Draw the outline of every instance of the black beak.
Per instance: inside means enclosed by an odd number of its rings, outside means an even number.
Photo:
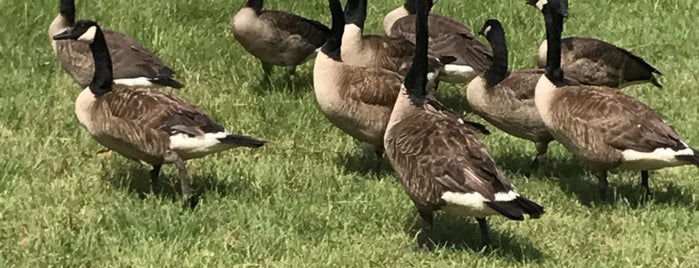
[[[56,40],[60,40],[71,39],[73,34],[72,33],[73,28],[69,28],[64,31],[60,33],[53,36],[53,39]]]
[[[569,17],[568,16],[568,0],[559,0],[559,13],[565,18]]]

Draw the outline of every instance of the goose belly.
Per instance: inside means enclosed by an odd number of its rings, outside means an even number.
[[[152,165],[161,164],[164,162],[163,157],[152,155],[141,150],[136,146],[130,143],[125,142],[119,139],[113,137],[107,134],[91,133],[92,137],[99,143],[105,147],[116,152],[125,157],[137,161],[142,161]]]

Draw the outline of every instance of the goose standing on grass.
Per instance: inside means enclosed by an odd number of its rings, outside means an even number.
[[[365,21],[367,13],[367,0],[348,0],[345,7],[345,25],[341,49],[343,62],[368,67],[377,67],[389,70],[405,76],[411,64],[415,52],[413,43],[402,38],[374,35],[363,35]],[[446,64],[456,59],[454,57],[443,56],[438,59],[433,55],[429,59],[431,69],[441,69]]]
[[[428,44],[428,22],[427,18],[432,1],[426,0],[417,0],[417,34],[415,59],[398,96],[388,124],[384,141],[387,155],[405,190],[417,208],[421,217],[428,225],[432,225],[434,210],[442,210],[455,215],[467,217],[476,217],[480,226],[483,243],[487,246],[490,242],[486,217],[492,215],[502,215],[513,220],[524,220],[524,213],[538,219],[544,212],[543,207],[521,196],[514,191],[508,179],[490,156],[486,146],[478,139],[478,129],[446,112],[437,110],[426,101],[427,50]]]
[[[121,88],[113,89],[113,79],[112,64],[104,34],[95,21],[79,20],[71,27],[53,37],[56,41],[70,39],[88,43],[93,56],[95,69],[93,81],[80,94],[76,100],[75,112],[79,121],[100,144],[130,159],[145,162],[153,166],[151,173],[152,186],[157,192],[160,169],[163,164],[173,163],[178,169],[182,186],[182,194],[192,208],[197,205],[197,197],[192,194],[185,164],[186,160],[195,158],[237,147],[247,147],[256,148],[263,145],[264,141],[245,136],[230,133],[217,123],[212,120],[198,107],[174,95],[146,88]]]
[[[245,4],[232,18],[232,32],[234,37],[243,47],[248,52],[260,60],[265,74],[265,80],[268,81],[273,66],[286,66],[288,78],[292,79],[296,72],[296,66],[301,64],[313,56],[317,49],[324,44],[329,29],[320,22],[301,17],[285,11],[269,10],[262,10],[264,0],[247,0]]]
[[[625,49],[598,39],[579,37],[569,37],[561,40],[562,46],[561,66],[565,72],[577,78],[584,84],[610,87],[617,88],[622,88],[633,84],[646,83],[650,83],[659,88],[663,87],[658,81],[656,75],[662,75],[662,73],[648,63],[643,59]],[[538,50],[537,64],[542,69],[546,66],[547,42],[543,41]]]
[[[535,143],[537,154],[532,165],[532,169],[536,168],[541,161],[545,159],[549,143],[554,139],[548,131],[538,112],[534,102],[535,87],[544,70],[530,69],[526,70],[510,71],[508,67],[508,53],[505,32],[500,22],[494,18],[486,21],[479,33],[487,38],[493,51],[493,63],[484,73],[472,80],[466,89],[467,100],[474,113],[478,115],[496,127],[516,137],[529,140]],[[579,85],[577,81],[569,79],[565,82],[570,85]]]
[[[142,87],[163,87],[182,88],[183,84],[173,78],[174,71],[166,65],[152,52],[140,45],[130,37],[121,33],[104,29],[103,33],[109,48],[109,53],[112,59],[114,84],[120,85]],[[74,25],[76,12],[74,0],[60,0],[59,13],[49,26],[48,32],[52,47],[62,66],[81,88],[87,87],[93,78],[95,69],[90,50],[87,44],[72,40],[53,40],[53,36]]]
[[[454,19],[442,15],[431,13],[429,16],[429,22],[432,26],[429,30],[429,47],[434,54],[441,55],[448,55],[456,58],[456,60],[447,65],[442,69],[439,77],[441,81],[452,83],[468,83],[476,76],[485,71],[491,63],[491,58],[492,54],[489,48],[479,41],[476,38],[470,30],[460,22]],[[384,30],[387,36],[402,38],[412,42],[415,40],[415,0],[406,0],[405,4],[387,14],[384,19]],[[433,4],[437,1],[433,0]]]
[[[642,185],[649,194],[648,171],[663,168],[690,164],[699,166],[699,157],[696,151],[681,140],[679,134],[650,107],[634,98],[614,88],[594,86],[564,86],[564,72],[561,68],[561,37],[564,17],[567,13],[567,0],[527,0],[527,3],[536,6],[544,14],[548,49],[546,72],[538,81],[535,91],[535,104],[545,124],[554,138],[570,151],[584,161],[592,170],[598,178],[602,196],[605,197],[607,185],[607,171],[616,168],[641,171]]]
[[[399,74],[388,70],[376,67],[364,67],[356,65],[347,64],[342,61],[341,50],[344,28],[344,18],[342,8],[339,0],[329,0],[330,9],[332,17],[332,26],[326,42],[321,48],[315,59],[313,78],[315,95],[320,108],[331,123],[359,141],[370,143],[379,157],[383,152],[383,137],[388,120],[403,79]]]

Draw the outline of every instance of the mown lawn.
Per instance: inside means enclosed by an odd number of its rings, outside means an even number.
[[[157,53],[176,70],[187,87],[175,93],[201,105],[209,114],[233,130],[270,140],[262,150],[240,149],[187,163],[203,201],[195,211],[182,211],[173,168],[165,168],[166,194],[159,196],[148,195],[148,168],[116,155],[100,159],[93,154],[101,148],[80,126],[73,113],[73,102],[80,89],[60,68],[52,52],[46,31],[57,12],[57,0],[7,1],[1,3],[0,76],[0,267],[125,267],[284,266],[291,267],[444,266],[653,267],[699,267],[698,171],[693,167],[681,167],[652,173],[651,184],[655,194],[650,201],[642,202],[638,173],[620,173],[609,176],[617,197],[610,203],[600,202],[593,177],[559,145],[553,146],[546,172],[527,179],[522,172],[535,152],[531,143],[510,137],[491,127],[494,134],[484,138],[496,160],[508,173],[519,191],[547,207],[547,214],[539,220],[515,222],[491,218],[492,235],[500,247],[490,253],[477,252],[480,239],[476,222],[441,215],[429,236],[439,245],[431,251],[418,246],[419,218],[386,160],[380,173],[372,170],[376,158],[367,146],[361,145],[330,125],[317,108],[312,89],[312,61],[302,66],[292,88],[285,87],[282,69],[275,71],[271,88],[260,85],[261,65],[230,37],[230,17],[242,4],[243,0],[101,1],[78,1],[78,17],[95,19],[105,27],[128,34]],[[699,7],[691,0],[620,1],[573,1],[564,36],[576,35],[602,38],[640,54],[664,73],[662,91],[646,85],[629,88],[625,91],[651,105],[681,133],[687,142],[699,147],[697,78],[699,34],[693,23]],[[502,20],[508,35],[513,69],[534,67],[534,54],[545,33],[541,15],[522,0],[494,1],[440,0],[434,11],[458,18],[476,31],[488,17]],[[326,1],[269,1],[267,7],[288,10],[329,23]],[[368,32],[380,32],[383,15],[400,4],[401,0],[370,1]],[[444,97],[455,111],[468,111],[458,86],[444,86]]]

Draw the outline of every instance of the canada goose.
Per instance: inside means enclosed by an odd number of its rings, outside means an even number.
[[[295,75],[296,67],[312,57],[316,51],[325,41],[329,29],[320,22],[302,17],[288,12],[275,10],[262,10],[264,0],[247,0],[245,4],[232,18],[232,32],[234,37],[243,47],[247,51],[260,60],[265,74],[265,81],[269,78],[273,66],[285,66],[290,80]]]
[[[182,88],[183,84],[173,78],[174,71],[152,52],[140,45],[130,37],[121,33],[106,29],[102,31],[109,47],[109,53],[112,58],[114,83],[119,85],[141,87],[158,87],[165,86],[175,88]],[[75,23],[75,0],[60,0],[59,13],[49,26],[48,32],[52,47],[62,66],[81,88],[88,87],[94,75],[94,68],[90,50],[87,44],[72,40],[54,40],[52,37],[70,27]]]
[[[332,26],[326,42],[321,48],[315,59],[313,78],[315,95],[320,108],[331,123],[356,139],[371,144],[378,156],[383,153],[383,137],[388,119],[403,79],[399,74],[388,70],[376,67],[366,67],[342,63],[341,50],[344,28],[344,19],[341,5],[338,0],[329,0],[330,9],[332,16]]]
[[[579,37],[569,37],[561,40],[562,46],[561,66],[565,72],[577,78],[584,84],[621,88],[625,87],[629,85],[648,82],[659,88],[662,88],[655,75],[661,75],[663,74],[640,57],[623,48],[614,45],[601,40],[591,38]],[[539,67],[543,68],[546,66],[547,42],[543,41],[538,50],[537,62]]]
[[[432,225],[434,210],[442,210],[459,216],[476,217],[480,226],[483,243],[487,246],[490,242],[485,216],[502,215],[513,220],[524,220],[523,213],[538,219],[544,212],[543,207],[521,196],[513,190],[508,179],[490,156],[486,147],[478,138],[478,129],[448,113],[436,109],[426,101],[426,88],[428,33],[428,22],[427,17],[432,3],[428,0],[418,0],[417,11],[419,17],[416,21],[417,34],[415,59],[398,96],[388,124],[384,140],[387,155],[405,190],[417,208],[421,217],[428,225]]]
[[[544,14],[548,49],[546,73],[538,81],[535,91],[535,104],[545,124],[554,138],[586,163],[598,178],[603,197],[608,184],[607,179],[607,171],[616,168],[641,171],[642,185],[649,194],[648,177],[648,170],[652,170],[689,164],[699,165],[699,158],[696,151],[681,140],[679,134],[650,107],[634,98],[612,88],[596,86],[564,86],[564,72],[561,67],[561,37],[564,17],[567,13],[567,0],[527,0],[528,4],[536,6]]]
[[[262,146],[265,142],[250,137],[230,133],[217,123],[212,120],[198,107],[175,95],[147,88],[112,88],[113,80],[112,63],[104,33],[96,22],[87,20],[79,20],[71,27],[53,37],[56,41],[70,39],[88,43],[93,56],[95,69],[93,81],[79,95],[76,100],[75,110],[77,118],[98,143],[130,159],[144,162],[153,166],[151,173],[151,181],[155,190],[162,164],[174,163],[179,171],[183,196],[193,208],[196,204],[196,197],[191,195],[190,182],[184,161],[240,146],[255,148]]]
[[[402,38],[377,35],[363,35],[365,21],[367,13],[367,0],[348,0],[345,7],[345,25],[341,49],[343,62],[368,67],[377,67],[396,72],[405,77],[412,61],[415,52],[413,43]],[[455,60],[455,57],[445,56],[438,59],[432,54],[429,60],[431,69],[437,69],[442,68],[445,64]]]
[[[486,37],[493,51],[493,63],[485,72],[471,81],[466,89],[466,97],[473,112],[493,125],[511,135],[534,142],[537,150],[537,154],[532,165],[533,169],[545,158],[549,143],[554,140],[542,120],[534,103],[535,87],[544,70],[531,69],[514,71],[510,71],[508,67],[508,52],[504,29],[499,21],[495,19],[490,19],[485,22],[479,34]],[[579,85],[577,81],[568,78],[567,85]]]
[[[479,41],[476,38],[470,30],[460,22],[451,18],[442,15],[431,13],[429,16],[429,22],[432,26],[429,30],[429,47],[434,54],[454,56],[456,60],[445,66],[440,74],[440,80],[450,83],[465,83],[470,82],[473,78],[486,70],[491,63],[491,52],[489,48]],[[406,0],[405,4],[386,15],[384,19],[384,32],[389,36],[402,38],[414,43],[415,38],[415,0]]]

